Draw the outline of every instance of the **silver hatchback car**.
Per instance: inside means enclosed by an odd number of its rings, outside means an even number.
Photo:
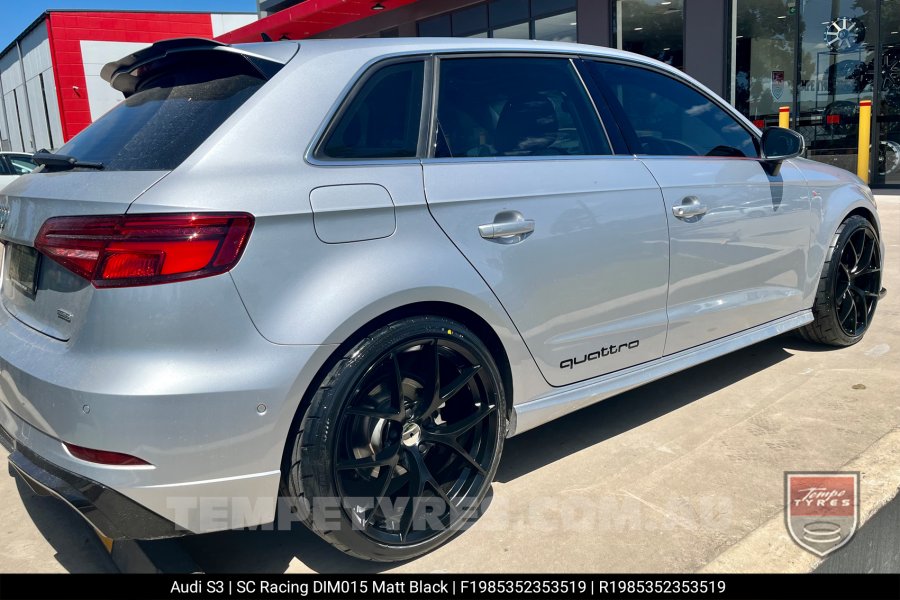
[[[35,488],[61,497],[109,538],[153,538],[268,524],[285,512],[349,554],[375,560],[402,560],[432,550],[479,515],[507,437],[634,387],[796,328],[809,340],[844,347],[863,338],[880,298],[884,247],[872,191],[851,173],[802,159],[803,139],[787,129],[758,130],[724,101],[681,72],[641,56],[591,46],[511,40],[415,39],[278,42],[234,46],[189,39],[162,42],[106,66],[101,73],[127,99],[55,153],[37,153],[41,169],[12,183],[0,196],[0,236],[4,251],[0,319],[0,419],[12,466]]]

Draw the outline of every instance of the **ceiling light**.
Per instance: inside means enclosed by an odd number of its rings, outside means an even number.
[[[667,48],[663,48],[663,51],[668,51],[672,49],[668,47]]]
[[[577,22],[570,22],[569,25],[572,26],[577,26]]]
[[[371,10],[376,11],[380,11],[385,9],[384,5],[380,2],[376,2],[371,8]]]
[[[639,31],[643,30],[643,27],[636,27],[635,26],[634,31]]]
[[[660,3],[661,5],[666,6],[672,4],[672,2],[670,1],[664,1]]]
[[[743,38],[745,36],[741,35],[737,35],[736,38],[739,39]]]
[[[893,34],[892,35],[900,33],[900,31],[893,31],[889,33]]]
[[[783,16],[779,16],[776,18],[781,19],[785,19],[787,18],[784,14]]]

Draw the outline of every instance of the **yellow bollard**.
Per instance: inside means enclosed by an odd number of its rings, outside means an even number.
[[[871,112],[872,100],[860,100],[859,121],[858,151],[857,174],[864,182],[869,183],[869,178],[870,146],[871,140]]]
[[[790,106],[783,106],[779,108],[779,127],[789,129],[790,127]]]

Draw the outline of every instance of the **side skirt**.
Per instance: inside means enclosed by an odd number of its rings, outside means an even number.
[[[590,405],[639,386],[700,364],[800,327],[813,321],[812,310],[804,310],[735,334],[692,348],[563,389],[533,400],[514,406],[508,437],[518,434]]]

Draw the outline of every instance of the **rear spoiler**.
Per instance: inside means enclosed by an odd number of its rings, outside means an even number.
[[[132,73],[141,67],[170,56],[182,53],[201,52],[227,53],[245,58],[264,78],[268,79],[293,57],[299,49],[299,44],[290,42],[245,44],[238,46],[229,45],[209,39],[197,38],[179,38],[161,41],[118,60],[107,64],[101,69],[101,77],[115,89],[121,92],[127,97],[133,94],[141,77]]]

